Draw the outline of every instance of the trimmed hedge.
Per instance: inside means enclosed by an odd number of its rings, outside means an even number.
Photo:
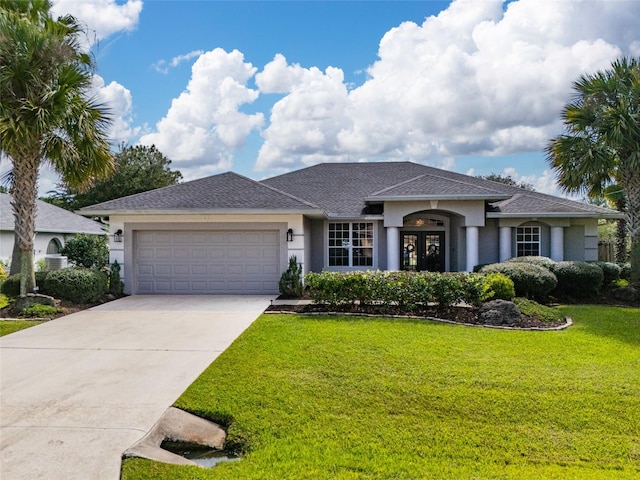
[[[87,303],[99,300],[107,291],[107,276],[100,272],[93,270],[82,268],[73,267],[50,272],[45,281],[45,287],[48,294],[56,298],[69,300],[75,303]]]
[[[0,292],[12,298],[20,295],[20,284],[21,274],[20,273],[8,276],[0,286]],[[37,286],[40,294],[48,294],[45,285],[45,280],[50,272],[46,271],[35,272],[36,287]]]
[[[421,272],[391,272],[369,271],[336,272],[327,271],[319,273],[311,272],[304,278],[313,302],[326,304],[336,307],[343,305],[361,304],[398,305],[409,311],[416,310],[427,304],[436,304],[440,309],[459,303],[478,304],[482,301],[487,289],[484,282],[484,276],[476,274]]]
[[[610,262],[599,261],[594,263],[602,269],[604,275],[603,284],[604,287],[609,287],[613,283],[617,281],[621,278],[622,268],[617,264]]]
[[[515,289],[514,282],[507,276],[501,273],[496,272],[494,273],[489,273],[484,278],[485,290],[484,300],[502,299],[504,300],[511,301],[515,296]]]
[[[553,272],[558,280],[557,292],[578,297],[584,297],[599,293],[602,287],[604,278],[603,268],[593,263],[582,262],[578,261],[564,261],[555,263],[553,267]]]
[[[547,257],[541,256],[522,256],[520,257],[514,257],[507,260],[507,262],[524,263],[536,265],[546,268],[551,271],[555,261]]]
[[[529,298],[533,298],[542,301],[546,300],[549,294],[556,288],[558,281],[555,275],[549,269],[533,263],[509,261],[505,262],[487,265],[480,270],[481,274],[497,273],[501,273],[508,277],[513,281],[516,295]]]

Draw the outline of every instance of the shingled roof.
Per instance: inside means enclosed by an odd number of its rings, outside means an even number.
[[[619,218],[620,214],[612,210],[524,189],[496,182],[409,162],[373,162],[369,163],[324,163],[263,180],[258,182],[243,176],[230,172],[113,200],[81,209],[80,213],[94,215],[108,215],[114,213],[167,213],[218,212],[257,213],[284,212],[323,215],[333,218],[358,218],[366,213],[368,203],[381,203],[387,201],[440,199],[484,200],[490,204],[488,216],[496,218],[514,216],[581,216],[601,218]]]
[[[101,224],[43,201],[37,200],[36,207],[35,230],[42,233],[46,232],[51,233],[74,234],[82,233],[85,234],[105,234]],[[5,231],[14,231],[14,217],[11,202],[11,195],[7,194],[0,194],[0,230]]]
[[[232,210],[239,211],[271,212],[276,211],[299,212],[310,212],[320,210],[315,205],[273,188],[232,172],[221,174],[120,198],[83,208],[79,211],[84,214],[109,214],[118,212],[151,213],[219,212]]]

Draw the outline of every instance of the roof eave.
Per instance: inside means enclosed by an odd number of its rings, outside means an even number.
[[[533,217],[538,218],[585,218],[608,219],[620,219],[624,218],[624,214],[618,213],[579,212],[531,212],[513,213],[491,212],[487,212],[486,217],[489,218],[521,218],[525,217],[529,218]]]
[[[324,211],[320,209],[237,209],[232,209],[124,209],[102,210],[80,210],[76,212],[80,215],[87,216],[135,215],[191,215],[195,214],[200,215],[262,215],[285,214],[318,215],[325,215]]]
[[[509,194],[494,194],[490,195],[484,194],[470,194],[468,195],[409,195],[387,196],[370,196],[365,198],[365,201],[371,202],[374,201],[383,201],[387,202],[398,201],[421,201],[444,200],[472,200],[495,201],[507,200],[513,196]]]

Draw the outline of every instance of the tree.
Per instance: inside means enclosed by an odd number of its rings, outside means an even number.
[[[626,201],[625,213],[631,240],[631,281],[636,284],[640,283],[640,59],[624,59],[615,60],[610,69],[592,74],[582,75],[573,85],[575,92],[573,100],[566,105],[562,113],[565,133],[552,139],[547,148],[548,160],[556,172],[560,186],[567,192],[586,192],[590,197],[602,195],[608,186],[616,184],[623,190]]]
[[[158,188],[174,185],[182,179],[181,172],[170,170],[171,161],[166,157],[154,146],[121,146],[119,151],[115,156],[115,171],[111,176],[95,181],[86,191],[80,191],[64,184],[61,185],[61,192],[55,193],[45,200],[61,207],[76,210],[86,206]]]
[[[93,67],[92,58],[81,50],[80,41],[83,31],[74,17],[68,15],[55,20],[51,17],[49,0],[36,0],[22,1],[0,0],[0,130],[0,153],[6,155],[12,163],[12,204],[15,220],[15,233],[20,252],[21,278],[20,292],[23,296],[35,287],[33,255],[38,171],[41,164],[47,162],[59,173],[67,184],[82,187],[96,177],[108,174],[113,169],[113,160],[107,140],[106,133],[110,120],[106,108],[90,96]]]
[[[534,192],[534,188],[533,184],[522,182],[519,183],[510,176],[493,173],[487,175],[481,175],[477,177],[484,179],[517,187]]]

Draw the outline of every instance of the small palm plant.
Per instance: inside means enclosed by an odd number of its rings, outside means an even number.
[[[297,261],[297,257],[294,255],[289,258],[289,265],[287,270],[282,275],[279,282],[279,289],[281,294],[285,296],[296,297],[300,297],[303,295],[304,287],[302,279],[302,266]]]

